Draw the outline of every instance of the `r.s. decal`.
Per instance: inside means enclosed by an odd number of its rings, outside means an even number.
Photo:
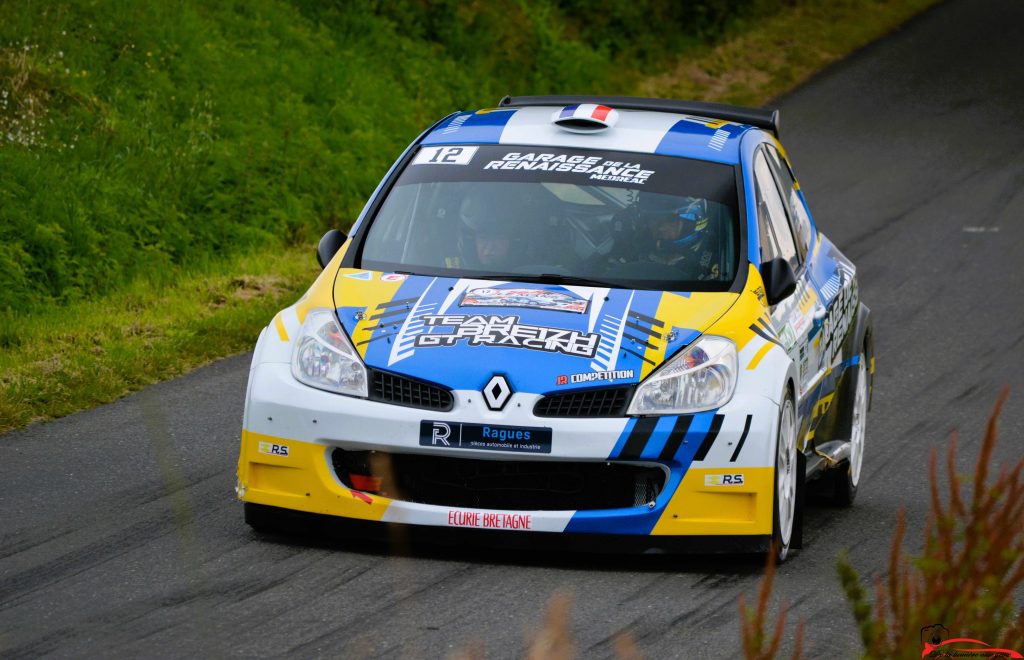
[[[283,457],[289,457],[289,449],[287,445],[262,441],[258,443],[258,449],[259,453],[273,455]]]
[[[574,356],[594,358],[601,335],[584,333],[578,331],[523,324],[519,323],[519,316],[479,315],[423,315],[423,319],[428,329],[448,327],[453,332],[442,334],[429,332],[416,336],[415,347],[455,346],[460,340],[466,339],[470,345],[512,347],[549,352],[556,352]]]
[[[706,487],[725,486],[739,486],[744,484],[744,476],[741,472],[734,474],[705,474],[704,484]]]

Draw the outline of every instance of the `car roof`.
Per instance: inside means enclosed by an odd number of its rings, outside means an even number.
[[[619,115],[617,123],[606,129],[588,133],[573,132],[553,123],[561,108],[549,105],[541,106],[490,108],[481,110],[455,113],[438,124],[422,141],[422,145],[467,144],[498,144],[552,146],[648,153],[691,158],[734,165],[740,162],[740,137],[756,127],[746,124],[694,115],[671,112],[625,109],[616,109]]]

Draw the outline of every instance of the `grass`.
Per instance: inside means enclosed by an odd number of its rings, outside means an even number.
[[[13,428],[106,403],[155,382],[179,375],[221,357],[252,348],[259,332],[277,310],[297,298],[318,273],[312,246],[300,246],[282,251],[241,255],[192,272],[169,287],[141,283],[100,299],[24,316],[6,316],[0,330],[0,340],[6,347],[0,354],[0,429]]]
[[[801,1],[748,25],[738,24],[735,36],[710,47],[700,48],[692,56],[680,57],[673,68],[640,81],[637,88],[642,95],[675,98],[696,98],[740,105],[759,106],[793,88],[830,64],[886,34],[915,15],[936,4],[936,0],[834,0],[830,2]]]
[[[491,3],[413,0],[338,5],[307,0],[250,0],[233,4],[142,0],[115,4],[69,1],[10,5],[0,25],[0,367],[0,432],[108,402],[143,386],[250,347],[261,326],[312,280],[312,243],[329,227],[347,228],[395,156],[425,125],[455,109],[489,106],[506,93],[628,93],[758,104],[785,91],[825,65],[900,24],[935,0],[849,0],[833,3],[773,0],[673,3],[639,0],[589,12],[582,0],[507,0]]]

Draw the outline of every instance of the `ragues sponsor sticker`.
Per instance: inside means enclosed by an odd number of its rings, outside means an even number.
[[[552,433],[550,428],[542,427],[521,427],[425,420],[421,422],[419,445],[440,448],[492,450],[526,453],[551,453]]]

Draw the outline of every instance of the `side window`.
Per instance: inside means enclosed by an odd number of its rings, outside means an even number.
[[[769,162],[776,174],[789,208],[791,218],[793,222],[793,228],[796,233],[801,254],[805,256],[810,247],[812,229],[810,220],[804,204],[798,192],[795,179],[787,164],[783,161],[774,146],[768,146],[766,150]]]
[[[770,232],[774,237],[779,256],[786,259],[792,267],[796,271],[800,264],[800,260],[790,226],[785,207],[768,164],[762,151],[758,151],[754,160],[754,172],[757,188],[759,215],[767,214],[767,225]]]
[[[758,192],[758,225],[760,249],[761,263],[765,263],[779,256],[780,252],[773,234],[769,226],[770,222],[768,215],[767,206],[765,202],[761,201],[761,196]]]

